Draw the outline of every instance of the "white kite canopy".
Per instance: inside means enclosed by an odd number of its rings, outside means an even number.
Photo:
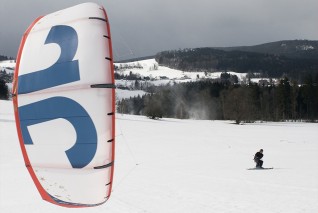
[[[115,92],[113,59],[109,23],[104,8],[94,3],[85,3],[37,18],[27,30],[22,39],[18,54],[14,80],[13,92],[16,123],[21,148],[26,166],[35,184],[43,199],[60,206],[71,207],[84,207],[100,205],[108,199],[111,192],[113,175],[115,124]]]

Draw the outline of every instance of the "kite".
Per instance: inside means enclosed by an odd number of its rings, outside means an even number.
[[[19,49],[14,77],[13,94],[13,101],[17,131],[25,164],[40,194],[44,200],[63,207],[87,207],[96,206],[104,203],[109,199],[112,187],[114,168],[115,136],[115,91],[113,57],[109,21],[104,8],[94,3],[85,3],[37,18],[29,27],[23,35]]]

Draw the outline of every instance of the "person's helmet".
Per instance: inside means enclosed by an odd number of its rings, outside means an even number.
[[[263,149],[260,149],[260,152],[263,152]]]

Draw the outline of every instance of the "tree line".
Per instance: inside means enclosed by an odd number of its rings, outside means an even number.
[[[208,80],[161,86],[154,88],[145,95],[118,101],[117,106],[117,112],[127,114],[144,115],[153,118],[157,118],[166,117],[184,119],[234,120],[238,124],[242,122],[267,121],[275,121],[302,120],[314,122],[318,122],[318,74],[314,77],[308,76],[305,83],[300,85],[295,81],[291,81],[286,77],[280,80],[279,84],[266,86],[251,83],[244,85],[233,84],[228,81],[216,82],[212,80]]]
[[[9,98],[9,91],[8,86],[7,86],[5,81],[2,79],[0,79],[0,100],[8,100]]]
[[[287,75],[290,79],[296,80],[302,84],[304,81],[303,76],[305,76],[309,73],[318,73],[318,60],[315,58],[289,58],[282,55],[239,51],[240,50],[227,51],[210,48],[196,48],[194,49],[188,49],[165,51],[158,53],[155,58],[160,65],[184,71],[201,71],[214,72],[220,70],[226,71],[228,70],[240,73],[260,73],[262,77],[271,78],[280,78]]]
[[[0,61],[7,60],[14,60],[14,58],[13,57],[9,57],[2,55],[0,55]]]
[[[2,70],[0,70],[0,99],[4,100],[8,100],[10,96],[9,92],[10,92],[6,83],[11,83],[13,80],[13,73],[11,73],[7,74],[6,71]]]

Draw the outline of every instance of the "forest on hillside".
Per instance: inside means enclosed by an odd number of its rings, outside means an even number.
[[[7,86],[5,81],[4,80],[0,78],[0,100],[8,100],[10,95],[9,96],[9,91],[8,86]]]
[[[208,72],[223,71],[232,71],[240,73],[260,73],[261,77],[272,78],[281,78],[286,76],[292,80],[296,80],[300,83],[305,82],[304,75],[318,73],[318,60],[315,58],[289,58],[283,55],[279,55],[262,53],[250,52],[235,50],[231,51],[227,51],[211,48],[196,48],[194,49],[188,49],[165,51],[158,53],[155,58],[159,65],[168,67],[184,71],[204,71]]]
[[[251,52],[268,54],[284,56],[288,58],[298,58],[317,59],[318,57],[318,41],[316,40],[281,40],[283,41],[278,41],[267,43],[251,46],[247,46],[225,47],[216,47],[216,49],[218,49],[228,51],[239,50],[237,51]]]
[[[127,114],[144,115],[154,119],[164,117],[184,119],[234,120],[238,124],[242,122],[267,121],[275,121],[302,120],[314,122],[318,122],[318,75],[314,76],[307,76],[306,83],[300,86],[297,82],[291,81],[287,78],[281,79],[278,85],[274,85],[264,86],[252,83],[244,85],[233,84],[228,81],[218,82],[207,80],[170,85],[160,86],[155,88],[151,88],[146,95],[122,100],[117,102],[117,112]]]
[[[0,55],[0,61],[9,60],[13,60],[14,58],[13,57],[9,57],[2,55]]]

